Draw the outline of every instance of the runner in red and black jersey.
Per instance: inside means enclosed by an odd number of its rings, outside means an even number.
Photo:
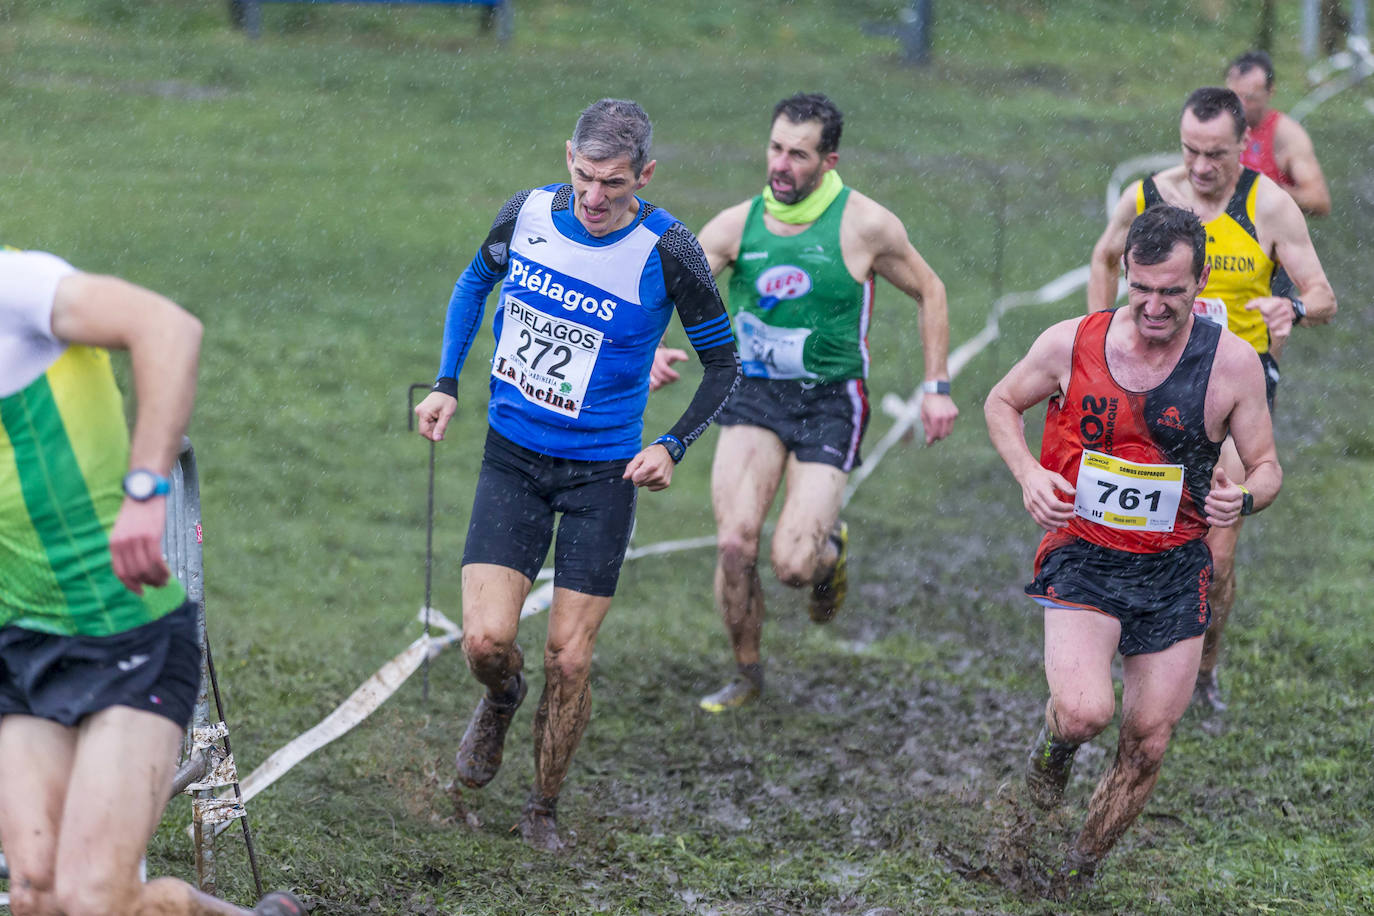
[[[1243,105],[1249,133],[1241,159],[1243,165],[1260,172],[1278,183],[1299,205],[1308,216],[1323,217],[1330,214],[1333,202],[1310,136],[1298,121],[1270,105],[1274,91],[1274,70],[1269,55],[1262,51],[1248,51],[1232,61],[1226,73],[1226,87],[1238,95]]]
[[[1210,526],[1224,527],[1273,501],[1281,482],[1259,357],[1241,337],[1192,315],[1193,300],[1206,281],[1206,231],[1192,212],[1160,204],[1134,219],[1125,242],[1128,305],[1057,324],[1042,334],[1027,354],[990,393],[984,409],[993,443],[1022,487],[1024,505],[1045,531],[1027,593],[1044,606],[1046,675],[1050,691],[1044,728],[1031,750],[1027,778],[1033,801],[1046,808],[1062,802],[1076,748],[1105,729],[1116,712],[1111,666],[1118,650],[1123,657],[1123,715],[1117,756],[1092,796],[1086,820],[1051,890],[1066,894],[1090,882],[1097,863],[1140,813],[1154,785],[1174,726],[1189,705],[1209,616],[1210,555],[1203,540]],[[1050,398],[1040,461],[1026,446],[1022,422],[1025,411]],[[1229,431],[1246,474],[1232,482],[1216,461]]]

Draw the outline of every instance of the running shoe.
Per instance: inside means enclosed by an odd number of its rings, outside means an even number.
[[[1216,668],[1209,672],[1199,672],[1196,681],[1191,704],[1209,712],[1221,713],[1227,710],[1227,704],[1223,698],[1217,675]]]
[[[493,697],[489,690],[481,699],[471,718],[456,755],[457,774],[461,782],[469,788],[481,788],[490,782],[499,770],[502,761],[504,742],[512,718],[526,696],[527,684],[523,674],[516,674],[518,681],[512,697],[501,698]]]
[[[1027,761],[1026,782],[1032,801],[1040,808],[1047,810],[1057,807],[1062,803],[1077,747],[1053,738],[1043,725],[1041,730],[1032,748]]]
[[[844,603],[847,593],[847,552],[848,530],[847,524],[841,520],[837,520],[829,536],[837,547],[837,559],[835,565],[829,575],[824,581],[813,586],[809,610],[811,620],[818,624],[828,623]]]
[[[531,795],[525,806],[520,820],[517,826],[523,840],[533,848],[548,852],[558,852],[567,847],[557,831],[556,814],[556,799],[545,799]]]
[[[294,894],[287,891],[273,891],[264,896],[251,911],[256,916],[301,916],[306,912],[302,903]]]
[[[1071,849],[1067,855],[1064,865],[1054,874],[1050,881],[1046,896],[1056,901],[1065,902],[1090,889],[1094,885],[1097,861]]]
[[[754,701],[763,692],[763,677],[761,665],[742,666],[734,679],[723,688],[701,699],[699,705],[705,711],[716,714],[744,706]]]

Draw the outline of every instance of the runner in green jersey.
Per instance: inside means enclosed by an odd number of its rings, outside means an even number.
[[[138,866],[169,797],[177,756],[200,684],[197,609],[170,573],[161,551],[168,474],[177,456],[194,397],[201,325],[169,300],[116,278],[82,274],[53,254],[0,250],[0,609],[0,839],[9,869],[13,913],[97,913],[238,914],[249,912],[199,892],[175,878],[141,881]],[[139,410],[131,442],[105,347],[129,350]],[[263,899],[255,913],[285,916],[300,914],[299,900],[280,892]]]
[[[728,296],[746,378],[717,421],[722,426],[713,468],[712,497],[719,532],[715,595],[730,637],[739,673],[729,685],[700,701],[703,708],[714,713],[750,702],[764,687],[760,646],[764,607],[758,563],[761,528],[780,484],[786,478],[786,495],[771,545],[773,571],[785,585],[811,589],[811,618],[821,624],[831,619],[846,596],[847,527],[837,519],[848,473],[859,463],[859,447],[868,416],[868,333],[875,275],[884,277],[918,304],[923,344],[926,394],[921,409],[927,445],[948,435],[959,411],[949,396],[947,308],[944,285],[912,245],[900,219],[873,200],[844,186],[835,170],[843,115],[825,95],[800,94],[781,101],[774,109],[767,153],[768,184],[762,195],[720,212],[698,235],[714,274],[733,268]],[[655,379],[669,378],[662,359]]]

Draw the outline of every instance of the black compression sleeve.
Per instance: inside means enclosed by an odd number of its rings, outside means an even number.
[[[682,224],[674,224],[661,238],[657,246],[663,268],[666,289],[676,308],[680,319],[703,366],[704,374],[689,407],[668,432],[688,446],[701,435],[718,414],[739,383],[740,362],[728,315],[712,276],[707,260],[695,237]]]

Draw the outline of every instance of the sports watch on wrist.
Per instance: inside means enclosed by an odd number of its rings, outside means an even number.
[[[927,380],[922,382],[921,391],[926,394],[951,395],[951,383],[947,380]]]
[[[145,469],[133,469],[123,477],[123,490],[132,499],[138,502],[145,502],[159,495],[166,495],[170,490],[170,481],[165,477]]]
[[[1242,505],[1240,513],[1241,516],[1248,516],[1254,514],[1254,501],[1253,496],[1249,490],[1242,485],[1237,484],[1238,488],[1242,491]]]
[[[670,434],[665,434],[656,439],[653,444],[661,445],[667,450],[675,465],[680,462],[685,454],[685,450],[686,446],[677,437]]]
[[[1307,311],[1302,300],[1296,297],[1289,297],[1293,313],[1293,324],[1296,325],[1301,323],[1306,316]]]

